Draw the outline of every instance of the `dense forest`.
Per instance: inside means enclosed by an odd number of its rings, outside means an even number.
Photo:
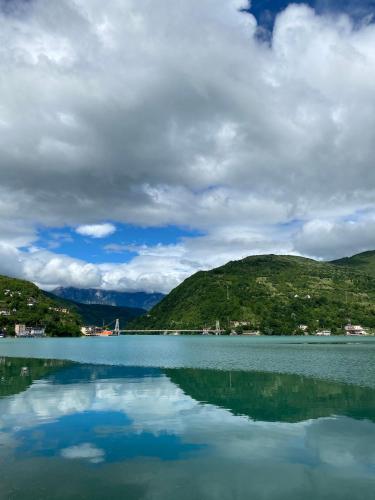
[[[219,319],[221,327],[229,329],[237,322],[246,323],[246,329],[256,329],[267,335],[303,333],[299,330],[299,325],[306,325],[311,333],[321,328],[331,329],[333,334],[343,333],[343,326],[350,322],[370,328],[375,328],[375,275],[368,272],[368,258],[364,270],[360,265],[352,265],[349,259],[332,263],[315,261],[301,257],[267,255],[249,257],[239,261],[232,262],[211,271],[199,272],[187,279],[151,310],[149,314],[134,321],[130,326],[145,328],[168,328],[183,329],[208,327],[213,328]],[[375,265],[375,252],[369,258]]]

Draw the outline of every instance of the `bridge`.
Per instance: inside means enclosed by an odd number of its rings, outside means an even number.
[[[203,333],[212,334],[221,333],[225,331],[223,330],[218,330],[196,329],[177,329],[179,330],[165,329],[161,328],[159,329],[138,329],[120,330],[120,333],[161,333],[159,332],[168,333]]]
[[[197,329],[182,329],[184,328],[176,329],[165,328],[153,329],[120,329],[119,319],[116,319],[106,326],[107,331],[111,325],[115,324],[113,331],[113,335],[128,334],[144,333],[145,334],[149,333],[151,334],[155,333],[176,334],[187,333],[209,335],[219,335],[225,332],[220,328],[220,324],[218,320],[216,323],[216,328],[214,329],[203,328]]]

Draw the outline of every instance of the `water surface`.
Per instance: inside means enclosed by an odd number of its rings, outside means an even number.
[[[138,499],[151,500],[199,499],[206,500],[288,499],[373,500],[375,488],[375,424],[374,341],[334,344],[325,342],[317,344],[288,342],[283,339],[270,339],[128,337],[116,339],[81,339],[1,340],[0,347],[0,492],[0,499]],[[115,363],[108,362],[113,355]]]
[[[0,339],[0,355],[70,360],[85,363],[93,363],[130,366],[149,366],[171,368],[185,367],[230,370],[263,370],[282,373],[294,373],[375,387],[375,337],[361,338],[334,337],[328,338],[306,337],[259,337],[255,338],[229,337],[181,336],[177,337],[159,336],[122,336],[113,338],[35,339]]]

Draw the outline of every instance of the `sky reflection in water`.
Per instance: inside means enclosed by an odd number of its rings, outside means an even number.
[[[371,499],[375,488],[375,389],[298,376],[256,372],[223,372],[193,369],[159,369],[81,365],[58,361],[3,358],[0,368],[0,460],[3,478],[0,484],[0,498],[77,498],[138,498],[153,499],[196,498],[201,499],[289,498]],[[29,369],[21,376],[22,366]]]

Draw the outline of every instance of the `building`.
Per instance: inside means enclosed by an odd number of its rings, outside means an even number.
[[[24,324],[16,324],[15,327],[15,331],[16,337],[44,337],[45,335],[45,328],[43,327],[37,326],[33,326],[29,327]]]
[[[316,332],[316,336],[331,336],[331,330],[319,330]]]
[[[231,321],[230,323],[233,328],[234,326],[234,328],[247,326],[250,324],[246,321]]]
[[[70,314],[70,310],[66,308],[52,307],[47,308],[51,311],[52,311],[64,314]]]
[[[97,336],[95,337],[101,336],[105,337],[112,336],[113,332],[110,330],[105,329],[95,326],[85,326],[81,328],[81,333],[86,336]]]
[[[83,335],[90,336],[97,336],[101,330],[102,329],[93,325],[88,325],[90,326],[84,326],[81,328],[81,332]]]
[[[367,333],[363,327],[359,325],[354,325],[348,324],[350,325],[345,326],[345,331],[347,336],[358,336],[367,335]]]

